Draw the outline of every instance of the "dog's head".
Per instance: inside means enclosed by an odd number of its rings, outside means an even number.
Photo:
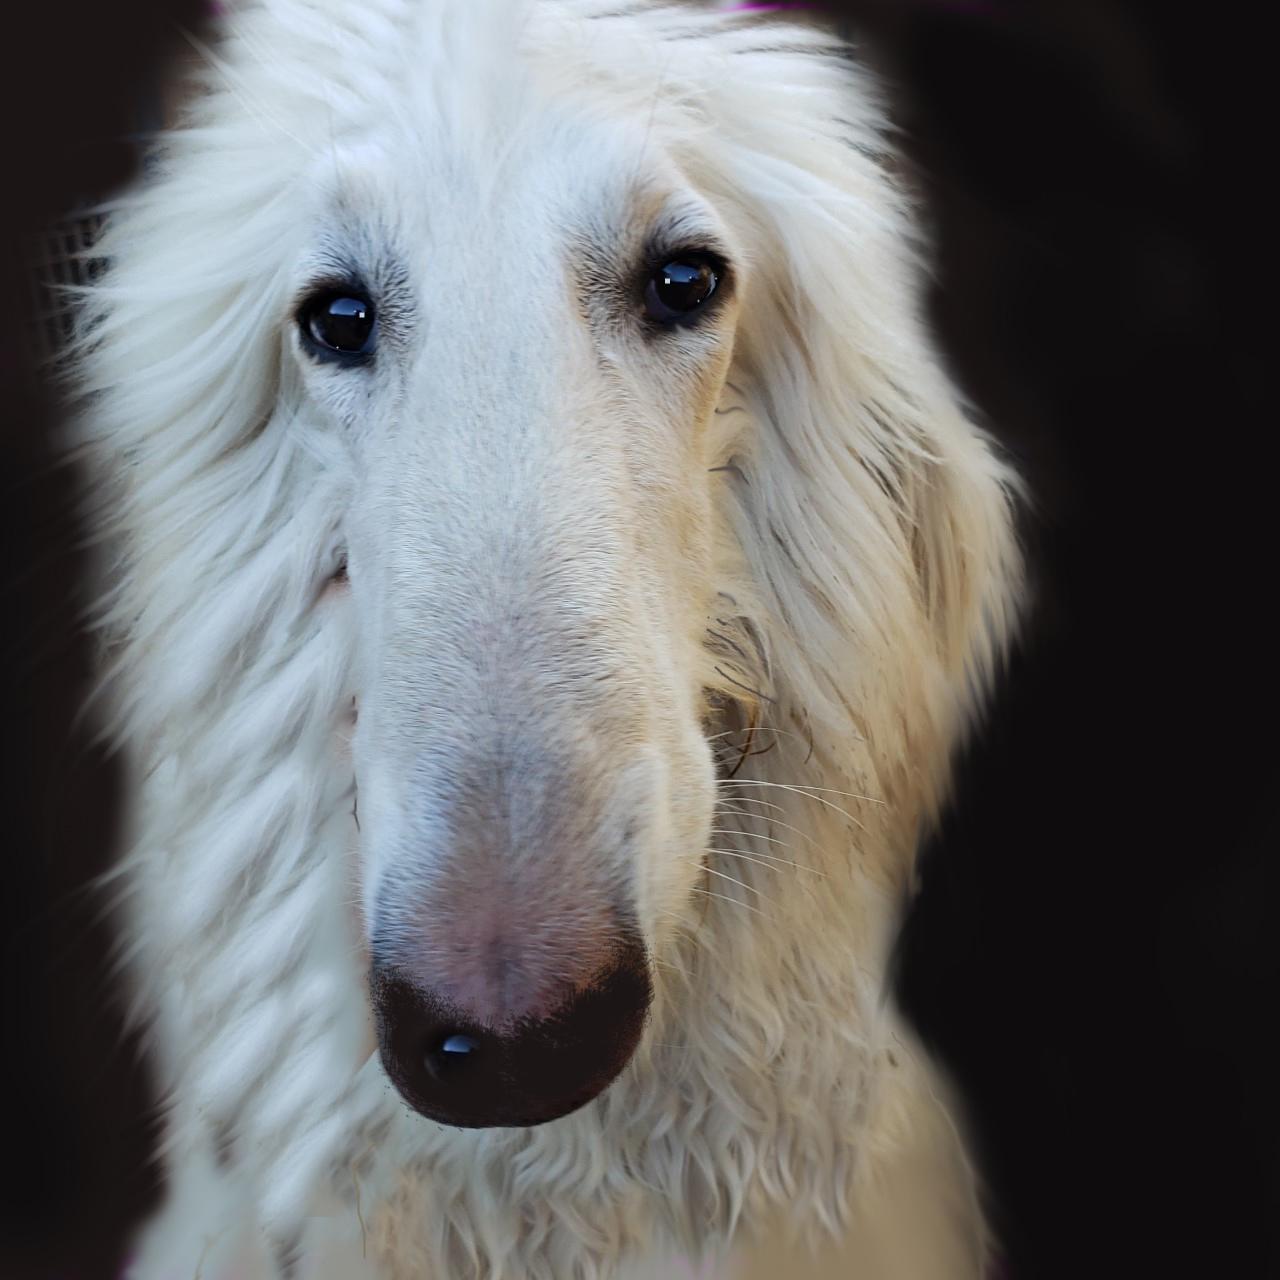
[[[403,1095],[426,1116],[465,1126],[538,1124],[583,1105],[617,1076],[640,1040],[652,995],[650,962],[674,933],[694,927],[721,774],[742,759],[735,725],[791,726],[828,778],[860,738],[880,795],[910,833],[935,796],[961,712],[1002,636],[1015,575],[1004,474],[961,413],[922,336],[904,201],[885,173],[876,112],[840,50],[820,36],[683,10],[594,16],[586,5],[537,5],[515,26],[389,5],[370,10],[335,42],[330,22],[304,34],[270,6],[230,55],[234,82],[206,107],[206,133],[179,142],[169,183],[119,243],[121,299],[100,309],[93,362],[108,390],[102,440],[135,476],[115,513],[133,535],[122,593],[137,602],[124,638],[149,689],[132,696],[137,717],[162,701],[166,752],[199,754],[183,708],[238,704],[314,640],[341,673],[297,688],[295,699],[356,703],[351,752],[359,851],[357,892],[383,1063]],[[265,770],[285,766],[276,730],[259,750]],[[147,345],[129,328],[146,308]]]

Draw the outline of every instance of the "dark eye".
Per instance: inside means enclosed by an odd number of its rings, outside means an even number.
[[[705,256],[692,254],[668,262],[653,273],[647,284],[644,297],[645,312],[651,319],[667,325],[688,323],[696,317],[716,289],[719,278],[715,265]]]
[[[304,305],[299,315],[301,328],[321,354],[332,353],[347,356],[364,356],[372,351],[376,317],[373,305],[366,299],[348,293],[327,293],[313,298]]]

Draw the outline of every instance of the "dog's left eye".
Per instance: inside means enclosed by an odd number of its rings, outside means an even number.
[[[314,297],[303,306],[299,315],[299,322],[303,332],[318,353],[349,357],[366,356],[372,351],[376,317],[375,308],[368,300],[350,293],[331,292]]]
[[[689,324],[699,315],[719,284],[719,272],[709,257],[701,254],[690,254],[668,262],[655,271],[648,281],[644,296],[645,313],[652,319],[666,325]]]

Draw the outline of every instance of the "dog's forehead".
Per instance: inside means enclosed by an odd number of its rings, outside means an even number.
[[[628,122],[603,118],[571,100],[530,101],[528,112],[516,119],[489,121],[480,146],[469,130],[435,118],[403,117],[333,150],[319,162],[322,220],[350,235],[375,227],[408,248],[412,246],[485,245],[491,252],[508,242],[527,252],[586,241],[606,245],[625,243],[660,220],[710,224],[715,220],[656,137]]]

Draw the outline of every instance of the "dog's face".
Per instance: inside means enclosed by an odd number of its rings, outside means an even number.
[[[326,607],[347,612],[359,638],[358,718],[353,743],[361,857],[359,889],[383,1062],[405,1097],[424,1114],[459,1125],[538,1124],[581,1106],[618,1074],[639,1041],[650,997],[649,955],[689,909],[717,793],[704,694],[715,660],[703,644],[715,613],[716,457],[707,437],[728,374],[747,266],[729,228],[639,130],[550,113],[543,127],[526,121],[516,146],[478,173],[475,149],[442,136],[385,139],[325,161],[309,251],[300,262],[287,341],[305,404],[349,449],[353,495],[343,528],[346,559]]]

